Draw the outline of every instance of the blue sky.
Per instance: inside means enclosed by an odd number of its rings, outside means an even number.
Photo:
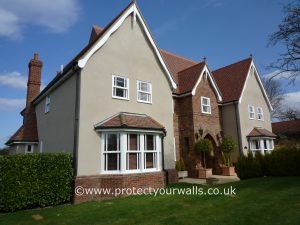
[[[17,129],[22,124],[22,119],[19,113],[25,104],[26,87],[28,68],[28,62],[32,57],[34,52],[38,52],[44,64],[42,75],[42,82],[45,86],[55,75],[61,64],[65,64],[83,48],[88,41],[91,28],[93,24],[103,27],[111,21],[130,1],[126,0],[103,0],[95,1],[89,0],[85,1],[73,0],[0,0],[0,147]],[[270,63],[276,60],[281,51],[283,51],[283,46],[267,47],[268,36],[276,30],[283,17],[282,6],[290,1],[282,0],[191,0],[187,1],[177,0],[137,0],[138,4],[160,48],[183,55],[198,61],[206,57],[211,70],[218,68],[248,57],[252,53],[261,76],[265,76],[273,71],[265,69]],[[281,79],[283,85],[287,92],[286,105],[300,108],[300,80],[296,81],[294,85],[288,85],[286,79]]]

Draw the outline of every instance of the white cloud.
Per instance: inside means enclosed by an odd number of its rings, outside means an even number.
[[[25,99],[14,99],[4,98],[0,98],[0,110],[7,111],[14,111],[18,109],[21,109],[25,107]]]
[[[36,25],[41,26],[47,29],[52,32],[65,32],[75,23],[79,16],[80,7],[79,6],[78,0],[11,0],[0,0],[0,36],[4,36],[14,38],[21,38],[21,35],[23,27],[29,25]]]
[[[9,72],[11,73],[0,74],[0,85],[3,85],[15,88],[22,89],[26,89],[27,87],[27,79],[24,75],[23,77],[19,72]]]
[[[285,98],[283,102],[284,106],[289,107],[293,109],[299,110],[300,112],[300,91],[296,91],[298,92],[292,92],[285,94]]]

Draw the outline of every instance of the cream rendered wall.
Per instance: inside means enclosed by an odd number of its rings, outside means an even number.
[[[9,155],[20,154],[25,154],[26,152],[26,148],[27,144],[15,144],[9,147]],[[33,153],[38,153],[40,152],[39,145],[37,144],[30,144],[33,145]]]
[[[73,153],[74,137],[75,104],[76,88],[76,74],[73,74],[72,76],[59,86],[50,93],[51,99],[50,112],[45,113],[45,98],[36,104],[36,111],[38,130],[40,145],[42,145],[42,152],[68,152]]]
[[[249,148],[248,141],[246,136],[250,133],[253,128],[257,127],[261,127],[266,129],[272,131],[271,125],[271,121],[270,112],[267,102],[259,85],[259,82],[254,74],[254,71],[251,71],[247,79],[245,86],[244,92],[241,97],[242,97],[241,102],[239,105],[240,122],[241,130],[241,137],[243,149],[245,154],[246,154]],[[253,105],[255,108],[255,119],[250,121],[249,117],[248,110],[248,105]],[[262,107],[264,116],[264,120],[262,121],[257,119],[257,107]],[[243,148],[247,145],[247,149]]]
[[[94,129],[95,124],[120,112],[142,113],[152,117],[166,128],[167,134],[164,140],[165,164],[165,168],[174,168],[174,152],[173,118],[172,95],[171,87],[168,79],[147,40],[138,21],[133,25],[130,15],[115,33],[113,33],[106,43],[91,57],[81,72],[81,81],[80,110],[78,150],[78,175],[95,175],[100,173],[100,136]],[[112,98],[112,74],[128,77],[130,85],[130,101],[120,100]],[[153,95],[153,104],[146,104],[137,102],[137,80],[147,81],[152,83]]]
[[[239,141],[238,140],[239,135],[238,132],[236,115],[235,108],[234,104],[230,104],[228,105],[224,105],[221,110],[222,112],[222,127],[225,136],[229,136],[233,138],[237,146],[237,150],[233,153],[232,154],[232,160],[235,161],[236,161],[240,151],[239,152],[238,145]]]

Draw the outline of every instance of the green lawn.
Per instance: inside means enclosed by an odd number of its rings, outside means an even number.
[[[265,225],[269,224],[276,225],[295,225],[300,224],[300,177],[275,177],[271,178],[259,178],[228,184],[213,186],[221,188],[226,187],[231,185],[236,188],[237,196],[190,196],[182,195],[150,197],[152,196],[137,196],[117,199],[109,201],[82,203],[78,205],[67,205],[50,208],[22,211],[0,215],[0,224],[6,225],[15,224],[86,224],[90,225],[95,224],[103,224],[107,225],[118,224],[152,224],[168,224],[172,225],[181,224],[199,224],[246,225],[261,224]],[[37,213],[45,218],[39,221],[34,221],[31,216]],[[177,184],[172,187],[190,187],[193,185],[187,184]]]

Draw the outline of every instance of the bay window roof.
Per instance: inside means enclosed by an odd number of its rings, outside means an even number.
[[[276,138],[276,135],[270,131],[266,130],[268,129],[260,128],[255,128],[246,136],[249,137],[269,137]]]

